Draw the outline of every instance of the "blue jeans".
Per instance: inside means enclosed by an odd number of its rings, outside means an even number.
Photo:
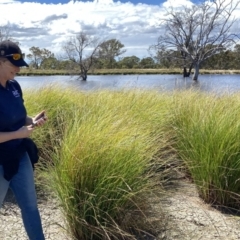
[[[27,153],[20,160],[18,173],[9,181],[5,180],[2,166],[0,164],[0,207],[1,207],[9,187],[13,192],[17,202],[21,210],[22,217],[25,229],[27,233],[30,240],[45,240],[44,236],[41,221],[40,216],[37,205],[37,198],[35,188],[33,171],[31,162]]]

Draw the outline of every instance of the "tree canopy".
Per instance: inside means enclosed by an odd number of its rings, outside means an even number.
[[[126,50],[122,48],[124,48],[124,46],[119,40],[115,39],[112,39],[105,41],[100,44],[98,51],[99,56],[98,57],[101,61],[104,67],[112,69],[110,68],[116,67],[116,58],[126,52]]]
[[[44,62],[49,61],[49,58],[54,58],[54,54],[50,51],[44,48],[42,49],[38,48],[40,47],[35,47],[33,46],[29,49],[30,53],[27,56],[27,58],[29,58],[31,62],[30,63],[34,68],[38,69],[40,67],[45,68],[43,67]]]

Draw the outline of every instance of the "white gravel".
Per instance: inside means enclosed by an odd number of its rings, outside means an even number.
[[[23,226],[20,211],[10,190],[6,198],[4,205],[0,212],[0,240],[26,240],[28,239]],[[46,240],[70,240],[64,227],[64,220],[60,211],[58,205],[56,201],[52,199],[48,199],[41,196],[39,199],[39,209],[41,217]]]
[[[167,222],[165,231],[161,234],[161,238],[165,239],[178,240],[211,240],[215,239],[222,240],[236,240],[240,239],[240,215],[225,214],[205,203],[199,197],[195,185],[185,180],[180,180],[174,188],[168,190],[165,196],[160,200],[162,211],[164,212]]]
[[[151,198],[150,204],[152,205],[153,214],[148,217],[158,224],[161,230],[155,240],[214,240],[236,240],[240,239],[240,217],[222,213],[209,205],[204,203],[198,196],[195,185],[185,180],[177,180],[177,184],[167,190],[165,195],[160,198]],[[52,199],[48,199],[42,195],[39,199],[39,208],[42,219],[46,240],[71,240],[64,227],[64,221],[56,201]],[[27,238],[23,226],[19,210],[11,193],[9,192],[4,205],[0,213],[0,240],[27,240]]]

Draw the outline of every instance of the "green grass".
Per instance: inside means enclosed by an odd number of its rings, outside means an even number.
[[[86,93],[70,91],[61,91],[57,87],[49,89],[41,89],[38,93],[26,92],[25,100],[29,109],[29,113],[37,112],[42,109],[46,109],[49,121],[47,126],[34,132],[34,136],[41,151],[41,161],[49,184],[59,198],[68,225],[68,229],[73,237],[77,239],[102,239],[106,238],[117,239],[134,239],[133,233],[150,230],[150,223],[141,230],[136,223],[136,214],[144,219],[144,210],[147,205],[147,196],[153,193],[155,183],[149,180],[153,175],[152,159],[156,156],[160,148],[164,148],[166,143],[158,138],[162,135],[162,126],[166,120],[165,115],[167,111],[166,98],[156,92],[134,91],[122,91],[118,92],[104,91]]]
[[[201,197],[207,202],[216,205],[238,208],[240,201],[240,183],[239,179],[240,173],[240,126],[239,121],[240,115],[239,108],[240,106],[239,95],[226,95],[221,97],[197,92],[189,92],[183,97],[182,93],[176,95],[174,113],[171,122],[176,139],[176,147],[180,157],[183,159],[192,178],[198,188]]]
[[[38,90],[25,92],[25,101],[30,115],[45,109],[49,118],[47,125],[35,131],[33,137],[40,149],[41,158],[40,165],[46,183],[59,199],[67,223],[68,229],[73,239],[136,239],[136,235],[142,232],[152,232],[151,225],[148,221],[146,213],[149,207],[148,199],[156,190],[156,184],[160,185],[171,178],[168,168],[169,165],[184,169],[196,185],[203,200],[209,203],[234,208],[239,208],[240,195],[240,133],[239,114],[240,94],[217,96],[191,90],[168,93],[164,93],[151,90],[134,90],[81,92],[68,89],[63,90],[56,86]]]

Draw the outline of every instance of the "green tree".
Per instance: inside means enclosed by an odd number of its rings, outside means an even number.
[[[62,61],[58,60],[58,62],[57,69],[64,70],[68,70],[70,65],[73,63],[69,60],[60,60]]]
[[[149,49],[149,51],[152,56],[156,61],[159,67],[168,68],[170,68],[172,66],[172,62],[171,59],[173,58],[169,58],[170,54],[168,54],[168,49],[167,51],[164,47],[160,48],[159,46],[155,52],[155,46],[151,46]],[[152,49],[154,52],[155,53],[151,53]]]
[[[140,64],[139,64],[141,68],[146,68],[144,69],[149,68],[155,68],[156,66],[156,65],[153,58],[151,57],[147,57],[142,59],[141,58]]]
[[[31,60],[30,65],[31,65],[35,68],[38,69],[42,67],[42,63],[47,59],[49,58],[53,58],[54,56],[54,54],[50,51],[46,49],[45,48],[41,49],[38,47],[34,47],[34,46],[29,49],[30,53],[30,54],[27,55],[27,58]]]
[[[192,62],[190,59],[186,58],[186,54],[185,54],[181,51],[179,51],[175,49],[168,49],[163,45],[153,45],[149,47],[149,52],[151,56],[155,59],[156,63],[156,67],[169,68],[175,68],[182,67],[183,71],[183,76],[188,78],[190,74],[193,66]]]
[[[125,57],[118,62],[118,66],[121,68],[125,68],[129,69],[136,68],[139,66],[140,59],[138,57],[134,56],[127,56],[129,57]]]
[[[42,59],[44,60],[41,62],[41,69],[59,69],[60,64],[59,61],[60,60],[58,60],[53,56],[55,55]]]
[[[98,53],[100,61],[102,61],[104,67],[107,68],[112,68],[116,66],[116,58],[126,52],[126,50],[122,48],[125,46],[118,40],[116,39],[111,39],[101,43],[98,50]]]
[[[233,51],[229,49],[224,49],[226,50],[223,50],[219,53],[212,56],[202,63],[201,67],[202,67],[205,69],[216,69],[223,70],[234,69],[235,67],[235,62],[234,58],[235,56]]]
[[[234,57],[234,61],[233,59],[234,63],[234,69],[240,69],[240,44],[236,44],[233,51]]]
[[[30,61],[30,65],[37,69],[38,69],[40,65],[42,60],[41,51],[39,47],[34,47],[34,46],[29,49],[29,50],[31,53],[27,55],[27,58],[30,59],[31,63]]]
[[[214,69],[218,69],[226,70],[230,69],[234,69],[234,56],[233,52],[229,49],[224,51],[223,51],[219,54],[217,55],[218,57],[216,62],[220,65]]]

